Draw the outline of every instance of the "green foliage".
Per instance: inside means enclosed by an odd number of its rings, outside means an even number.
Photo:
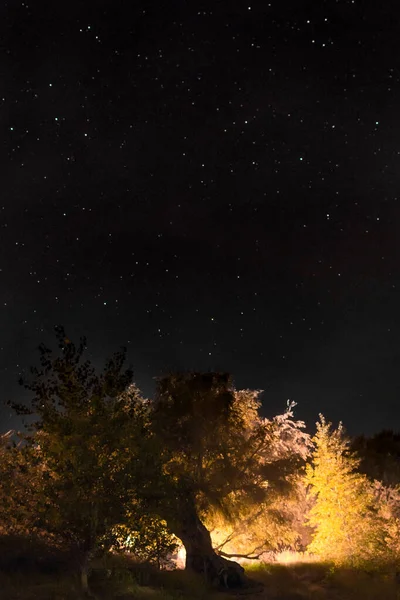
[[[309,515],[309,524],[316,528],[312,541],[308,548],[309,552],[314,553],[326,560],[330,560],[337,564],[348,564],[359,565],[379,562],[384,550],[382,523],[377,513],[373,491],[367,477],[357,472],[359,459],[349,451],[349,442],[346,438],[341,424],[335,431],[321,414],[317,427],[317,432],[314,438],[314,451],[311,464],[307,468],[306,482],[311,486],[311,494],[316,499]]]
[[[241,493],[231,493],[226,501],[231,503],[230,515],[235,515],[230,519],[215,511],[210,513],[206,521],[210,528],[214,545],[226,556],[240,556],[244,558],[254,558],[273,554],[283,549],[304,549],[309,541],[310,528],[304,524],[304,516],[309,507],[310,502],[307,496],[302,476],[303,472],[302,460],[307,455],[309,442],[307,435],[302,432],[303,423],[291,421],[292,411],[288,411],[271,422],[266,422],[273,434],[269,450],[262,456],[260,468],[263,474],[267,472],[269,478],[264,480],[264,499],[259,502],[245,502]],[[281,468],[283,473],[278,476]],[[280,477],[284,477],[283,483]]]
[[[117,526],[114,531],[116,538],[115,546],[121,551],[127,551],[133,554],[136,560],[156,565],[160,569],[167,560],[167,557],[176,551],[178,547],[178,540],[168,531],[166,522],[156,517],[143,513],[139,515],[137,511],[129,514],[126,524]]]
[[[299,482],[298,474],[308,451],[308,435],[303,432],[304,424],[293,420],[291,403],[285,413],[270,420],[261,418],[259,414],[259,392],[248,390],[236,391],[229,375],[222,373],[186,373],[173,374],[159,380],[152,425],[155,436],[160,442],[165,490],[173,490],[173,504],[169,494],[160,504],[160,510],[173,530],[192,550],[194,538],[205,524],[203,540],[198,539],[196,552],[204,552],[209,543],[207,528],[211,531],[213,545],[221,556],[257,556],[266,551],[276,550],[279,544],[294,545],[299,535],[291,526],[294,522],[294,504],[289,498]]]
[[[308,436],[302,432],[303,423],[292,421],[290,409],[284,414],[271,420],[262,419],[259,415],[259,392],[248,390],[235,390],[230,376],[224,373],[187,373],[172,375],[159,379],[153,419],[153,429],[157,438],[161,440],[164,477],[168,479],[168,488],[173,487],[181,497],[192,498],[200,515],[204,518],[213,511],[221,512],[227,519],[234,519],[246,505],[253,506],[270,498],[272,502],[274,497],[288,486],[289,478],[298,468],[307,452],[306,448]]]
[[[289,543],[295,539],[287,525],[288,505],[279,504],[283,492],[293,489],[294,475],[307,452],[307,435],[302,432],[303,424],[292,420],[291,405],[285,413],[271,420],[259,418],[259,392],[235,390],[228,374],[210,373],[173,374],[159,380],[155,403],[146,402],[131,382],[132,372],[123,369],[125,357],[124,351],[113,356],[99,375],[84,357],[85,339],[76,347],[61,328],[56,331],[60,354],[55,356],[49,349],[40,346],[40,369],[32,368],[33,380],[24,386],[35,393],[29,410],[38,417],[25,439],[31,463],[37,465],[38,473],[31,510],[39,526],[48,533],[76,548],[82,556],[123,543],[141,559],[158,562],[174,548],[175,542],[160,519],[161,514],[174,532],[199,535],[200,520],[214,519],[218,514],[231,528],[230,536],[249,548],[272,549],[281,541]],[[207,543],[213,552],[204,527],[203,552]],[[27,413],[26,408],[17,406],[17,411]]]
[[[304,550],[310,540],[310,527],[304,524],[304,517],[310,505],[309,499],[306,495],[304,484],[300,476],[292,476],[290,492],[271,494],[265,502],[257,504],[243,506],[241,511],[236,511],[235,518],[230,520],[224,519],[222,515],[214,512],[206,520],[206,524],[210,529],[214,547],[225,556],[251,559],[266,558],[273,556],[282,549]]]
[[[36,526],[35,518],[32,512],[32,508],[35,504],[37,486],[41,476],[41,470],[29,449],[16,443],[15,432],[11,431],[0,437],[0,533],[15,534],[25,534],[32,533]]]
[[[227,492],[238,474],[240,455],[242,420],[234,410],[234,390],[229,376],[225,374],[208,374],[173,374],[158,381],[156,402],[153,417],[153,429],[156,436],[161,442],[164,473],[170,484],[174,485],[182,496],[187,495],[196,496],[199,502],[203,499],[203,509],[207,509],[207,500],[218,503]],[[237,434],[237,444],[233,439],[233,431]]]
[[[25,439],[30,457],[40,463],[40,478],[35,479],[35,502],[30,508],[42,528],[77,549],[79,555],[85,556],[100,548],[108,548],[114,540],[112,527],[124,521],[128,504],[134,495],[134,483],[142,468],[138,460],[142,432],[146,429],[148,410],[146,403],[135,386],[131,385],[132,372],[124,369],[125,351],[118,352],[108,360],[102,372],[98,374],[88,360],[84,360],[85,339],[76,347],[66,336],[62,327],[55,331],[60,351],[58,356],[44,346],[40,346],[40,368],[31,369],[33,379],[23,385],[34,394],[29,410],[37,417]],[[26,413],[27,409],[16,405],[17,411]]]
[[[207,575],[209,581],[221,583],[220,572],[235,581],[241,581],[243,569],[222,557],[256,556],[286,548],[303,548],[311,529],[313,533],[308,550],[336,566],[380,567],[396,564],[400,558],[400,489],[397,483],[397,467],[392,455],[397,456],[398,437],[385,432],[369,443],[359,440],[372,473],[381,473],[386,482],[370,481],[360,470],[360,460],[351,452],[341,424],[336,430],[321,416],[313,442],[314,452],[304,474],[304,466],[309,454],[310,440],[302,422],[294,420],[291,402],[284,413],[268,420],[260,417],[259,391],[236,390],[230,376],[224,373],[173,373],[158,380],[155,401],[146,401],[132,381],[132,371],[125,368],[125,349],[113,355],[99,373],[85,357],[86,343],[83,338],[76,347],[61,328],[57,328],[58,353],[40,345],[40,367],[31,369],[32,380],[22,383],[33,395],[29,406],[13,405],[19,414],[35,416],[26,434],[7,433],[0,438],[0,534],[25,536],[29,543],[44,538],[48,547],[72,549],[82,571],[82,583],[87,577],[89,560],[98,552],[119,549],[150,565],[162,566],[165,557],[176,549],[175,533],[185,545],[192,569]],[[303,513],[308,512],[308,524],[304,525]]]

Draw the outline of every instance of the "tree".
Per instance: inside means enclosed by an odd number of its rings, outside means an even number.
[[[145,512],[141,506],[137,511],[137,506],[129,511],[129,516],[126,524],[120,525],[115,528],[116,541],[115,548],[124,552],[128,552],[132,555],[140,562],[156,565],[158,569],[171,562],[171,556],[178,548],[178,540],[170,534],[166,522]]]
[[[378,512],[380,523],[382,524],[385,549],[385,554],[384,559],[386,563],[391,564],[398,565],[400,558],[400,485],[392,486],[387,486],[380,481],[374,480],[373,487],[376,505],[378,506]],[[396,571],[399,569],[396,565]]]
[[[206,521],[216,511],[230,522],[259,505],[272,507],[279,494],[290,488],[293,479],[307,452],[307,435],[303,433],[301,423],[292,420],[291,405],[285,414],[270,420],[259,417],[259,392],[247,390],[236,391],[229,375],[224,373],[176,373],[158,379],[155,401],[145,401],[132,381],[132,371],[124,368],[125,350],[113,355],[99,374],[84,356],[86,342],[83,338],[77,347],[67,338],[62,328],[56,328],[59,355],[40,345],[40,368],[31,369],[32,379],[23,383],[34,395],[29,407],[13,405],[20,413],[37,415],[25,440],[26,445],[40,462],[41,468],[35,506],[38,522],[50,533],[76,549],[83,586],[87,589],[87,575],[91,557],[99,549],[104,550],[118,543],[116,537],[121,527],[132,527],[132,514],[136,524],[151,520],[156,529],[163,520],[186,547],[187,567],[204,574],[209,580],[230,586],[241,585],[245,581],[243,567],[215,553]]]
[[[37,532],[37,521],[30,508],[35,502],[38,486],[42,476],[40,465],[29,449],[16,440],[16,433],[12,430],[0,436],[0,535],[31,535]]]
[[[304,478],[301,474],[291,477],[291,491],[283,494],[278,490],[275,494],[269,496],[264,502],[249,506],[244,506],[232,521],[215,512],[206,518],[206,525],[210,529],[213,545],[219,554],[226,557],[256,560],[266,557],[273,557],[282,550],[304,551],[310,540],[311,528],[305,524],[305,517],[310,507],[310,500],[304,484]]]
[[[31,369],[32,381],[20,381],[25,388],[34,393],[29,407],[13,404],[19,414],[33,414],[36,418],[25,437],[26,446],[40,459],[42,471],[35,504],[31,509],[40,525],[73,548],[78,561],[83,589],[88,590],[87,576],[91,558],[97,550],[110,548],[115,538],[114,527],[124,522],[129,504],[134,500],[136,480],[144,476],[145,464],[138,459],[143,455],[141,440],[146,438],[149,409],[148,405],[132,382],[132,371],[124,368],[125,350],[114,354],[106,363],[102,372],[97,373],[89,361],[84,359],[86,344],[84,337],[76,347],[66,336],[63,327],[55,329],[59,350],[58,356],[44,345],[40,346],[40,367]]]
[[[300,424],[289,420],[288,415],[268,421],[259,417],[259,392],[246,390],[236,391],[229,375],[225,373],[175,373],[159,379],[152,417],[152,431],[159,444],[162,476],[157,483],[158,495],[154,498],[159,513],[167,522],[171,530],[184,544],[186,551],[186,567],[206,575],[209,580],[223,582],[229,587],[240,586],[245,582],[243,567],[214,552],[210,533],[205,523],[211,512],[216,511],[232,522],[240,511],[275,498],[276,493],[288,488],[289,479],[304,457],[306,435],[302,433]]]
[[[352,440],[351,447],[361,459],[359,470],[365,473],[369,479],[382,481],[384,485],[393,487],[400,484],[400,434],[389,430],[384,430],[370,437],[360,436]]]
[[[357,472],[360,460],[349,449],[349,441],[345,436],[341,423],[335,431],[321,414],[317,426],[317,432],[313,439],[314,449],[311,463],[307,468],[306,482],[311,486],[311,495],[316,499],[309,515],[309,524],[316,528],[312,541],[308,548],[309,551],[338,564],[345,563],[356,565],[378,560],[384,550],[382,524],[376,509],[373,489],[365,476]]]

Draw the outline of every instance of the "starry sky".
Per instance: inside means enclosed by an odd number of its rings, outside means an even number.
[[[400,429],[399,387],[400,331],[400,10],[397,1],[342,0],[142,1],[51,2],[10,0],[0,4],[0,124],[1,128],[0,267],[0,376],[2,400],[23,398],[24,392],[15,382],[36,361],[39,342],[54,343],[53,326],[62,323],[73,340],[86,334],[91,358],[98,366],[114,349],[126,344],[137,382],[146,394],[152,394],[154,377],[170,369],[223,369],[233,373],[237,387],[263,388],[263,411],[266,416],[284,410],[287,398],[297,401],[296,415],[312,426],[321,411],[332,421],[343,420],[350,433],[372,433],[383,428]],[[0,428],[15,426],[8,408],[0,408]]]

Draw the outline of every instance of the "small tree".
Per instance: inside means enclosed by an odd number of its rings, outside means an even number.
[[[102,372],[98,374],[88,360],[84,360],[85,338],[76,347],[66,336],[62,327],[55,329],[60,353],[56,355],[44,345],[40,346],[40,368],[31,368],[32,380],[20,382],[34,394],[30,406],[13,405],[17,412],[34,414],[36,418],[25,438],[28,447],[40,460],[42,472],[34,506],[29,509],[35,513],[38,523],[73,549],[79,563],[83,589],[88,590],[87,578],[90,561],[95,552],[109,548],[115,540],[114,527],[124,522],[127,516],[127,508],[134,498],[136,480],[144,475],[144,466],[138,457],[143,455],[141,441],[148,422],[148,406],[132,383],[132,371],[124,369],[125,351],[114,354],[107,362]]]
[[[358,565],[379,559],[384,549],[382,544],[383,538],[382,528],[374,503],[374,494],[370,484],[365,476],[357,472],[359,459],[349,451],[349,444],[341,424],[336,430],[332,430],[332,424],[327,422],[321,414],[314,439],[314,451],[311,464],[307,466],[306,482],[312,487],[310,491],[315,500],[314,506],[310,509],[309,522],[315,529],[312,541],[308,548],[310,552],[339,564],[344,563]]]
[[[137,510],[129,511],[129,517],[126,524],[115,527],[115,533],[116,539],[115,548],[122,551],[131,553],[137,561],[156,565],[159,570],[165,565],[171,563],[171,555],[175,553],[179,546],[178,541],[168,530],[166,522],[156,517],[146,513],[142,507],[136,507]]]

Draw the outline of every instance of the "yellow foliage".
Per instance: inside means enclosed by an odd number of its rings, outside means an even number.
[[[256,558],[262,555],[275,554],[283,548],[295,549],[304,547],[304,538],[309,538],[309,533],[303,524],[306,500],[304,487],[299,477],[292,476],[292,488],[290,493],[283,494],[270,490],[268,501],[254,504],[242,504],[239,497],[236,507],[234,498],[230,498],[231,505],[230,515],[234,514],[234,518],[226,518],[221,512],[215,511],[209,513],[206,519],[206,526],[210,530],[213,546],[217,550],[236,557],[251,557]]]
[[[317,432],[313,440],[315,448],[312,463],[307,468],[306,481],[311,487],[311,493],[316,501],[309,514],[309,523],[316,528],[308,550],[324,559],[340,564],[346,563],[356,565],[371,561],[378,562],[383,550],[383,525],[375,507],[373,488],[366,477],[356,471],[360,461],[348,449],[348,444],[341,425],[336,430],[332,430],[332,425],[321,416],[317,428]]]

